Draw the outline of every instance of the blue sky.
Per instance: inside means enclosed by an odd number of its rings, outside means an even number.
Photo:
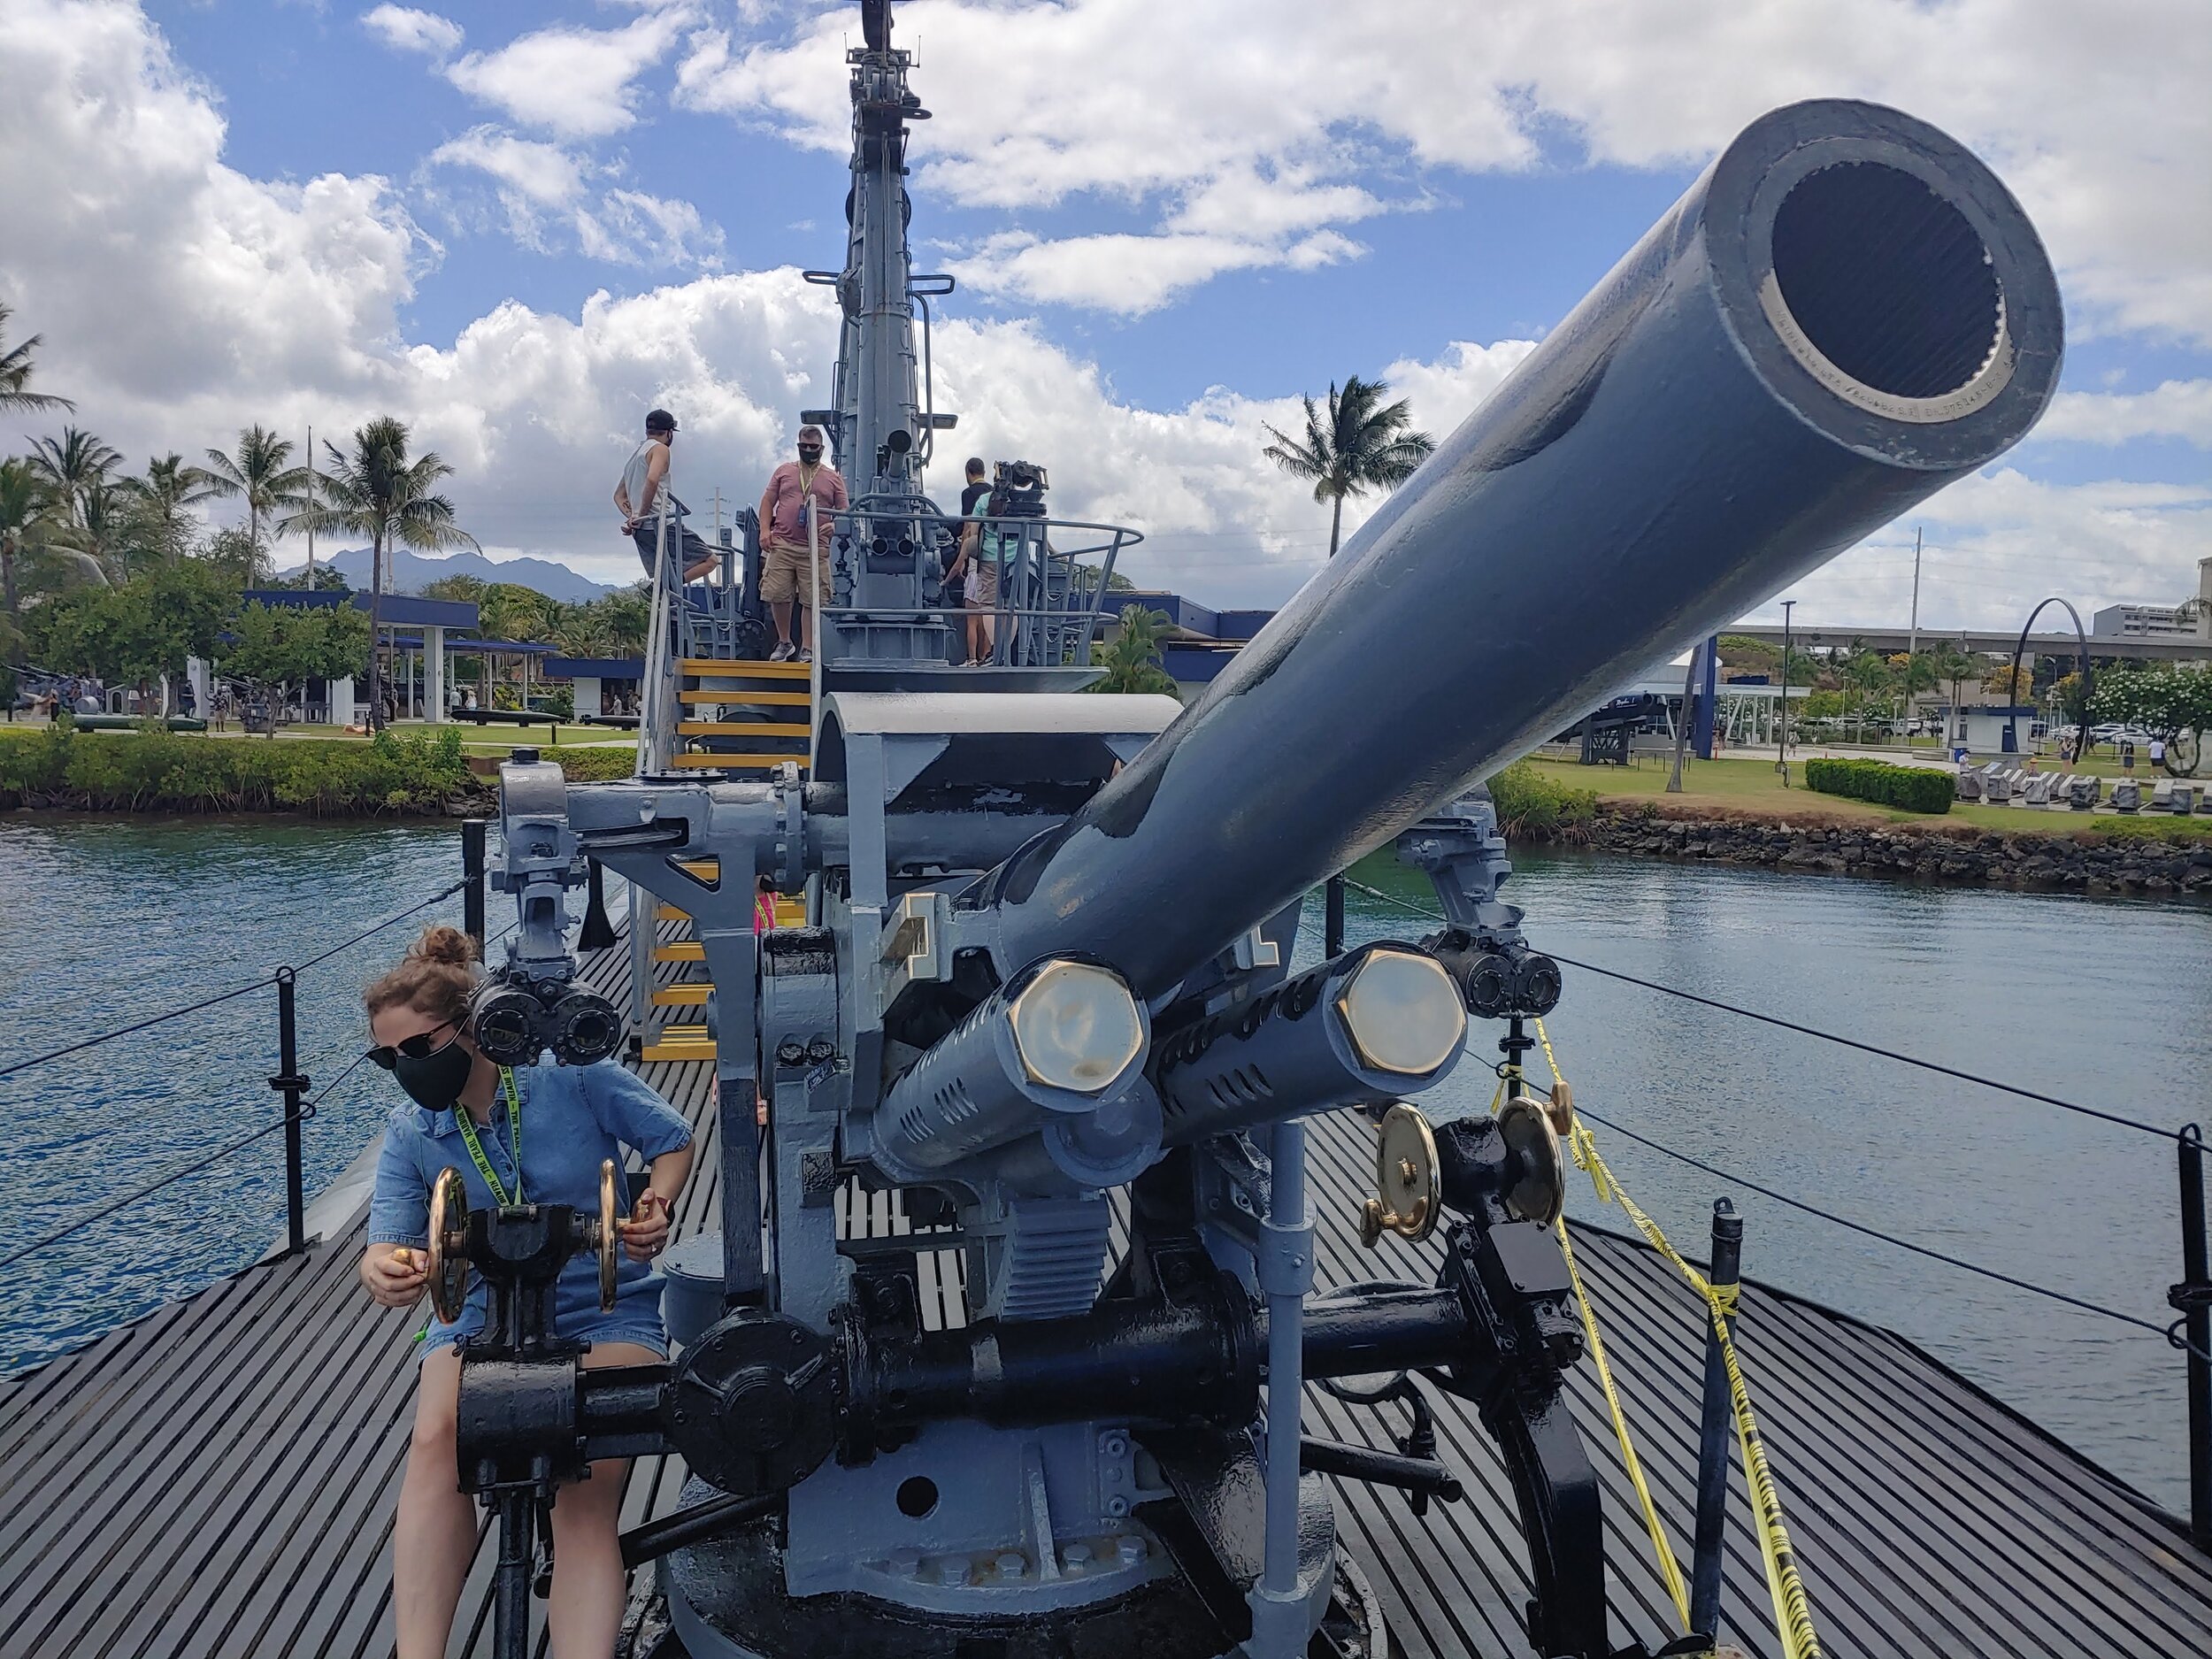
[[[2184,597],[2212,546],[2212,242],[2202,15],[2147,0],[2098,12],[2030,0],[1709,6],[1682,0],[1466,0],[1381,30],[1321,0],[913,0],[897,17],[931,119],[914,139],[917,262],[960,274],[937,345],[946,397],[963,411],[962,444],[1047,459],[1064,510],[1126,518],[1154,537],[1133,572],[1217,603],[1279,603],[1319,563],[1326,518],[1257,457],[1263,425],[1341,374],[1388,373],[1425,426],[1454,426],[1669,204],[1726,137],[1764,107],[1819,92],[1874,96],[1937,119],[1992,159],[2035,215],[2062,271],[2072,329],[2063,398],[2041,436],[1930,504],[1924,619],[1999,624],[2054,589],[2084,603]],[[795,268],[841,262],[845,36],[857,38],[857,7],[758,0],[405,8],[298,0],[0,0],[0,215],[26,232],[0,245],[0,294],[45,341],[43,375],[127,451],[204,448],[250,419],[327,433],[390,409],[456,465],[454,497],[492,554],[544,553],[607,580],[625,573],[603,500],[641,408],[665,400],[685,412],[687,493],[747,496],[787,445],[793,410],[823,396],[834,327]],[[1800,589],[1801,611],[1872,623],[1902,612],[1910,577],[1910,524],[1888,531]],[[70,169],[26,165],[61,147]]]

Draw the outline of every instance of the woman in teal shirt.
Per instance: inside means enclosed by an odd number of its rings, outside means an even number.
[[[433,926],[365,995],[375,1061],[389,1069],[413,1102],[393,1110],[380,1156],[360,1276],[373,1298],[386,1307],[412,1307],[425,1291],[428,1190],[442,1169],[459,1170],[472,1208],[524,1202],[561,1204],[596,1213],[601,1161],[634,1150],[649,1163],[649,1186],[622,1230],[624,1250],[614,1310],[600,1310],[595,1263],[580,1256],[565,1267],[554,1295],[554,1334],[588,1343],[586,1366],[643,1363],[666,1357],[658,1276],[652,1270],[694,1157],[688,1123],[621,1065],[498,1067],[477,1051],[468,1027],[478,980],[475,941],[453,927]],[[395,1526],[394,1584],[398,1659],[439,1659],[477,1541],[474,1504],[457,1486],[455,1435],[461,1341],[482,1328],[486,1291],[480,1280],[456,1322],[432,1319],[424,1337],[413,1432]],[[554,1659],[602,1659],[612,1650],[626,1597],[616,1527],[626,1461],[595,1462],[588,1479],[562,1489],[552,1510],[556,1567],[547,1618]]]

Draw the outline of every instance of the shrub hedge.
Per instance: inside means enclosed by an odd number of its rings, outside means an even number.
[[[319,740],[257,740],[150,731],[128,733],[79,732],[66,720],[38,732],[0,739],[0,795],[27,805],[111,810],[226,811],[299,810],[328,817],[442,812],[454,802],[476,796],[481,789],[468,772],[457,727],[423,734],[381,733],[369,743]]]
[[[1923,767],[1903,766],[1870,759],[1814,758],[1806,763],[1804,778],[1811,789],[1928,814],[1948,813],[1955,796],[1955,780],[1949,772]]]
[[[1597,815],[1597,792],[1552,780],[1525,761],[1516,761],[1491,778],[1487,783],[1502,830],[1509,838],[1536,841],[1578,839],[1583,826]]]

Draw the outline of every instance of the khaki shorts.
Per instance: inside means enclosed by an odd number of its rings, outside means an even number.
[[[971,563],[965,586],[966,602],[970,608],[990,609],[997,606],[999,593],[999,570],[996,563],[987,563],[978,560]]]
[[[764,545],[761,598],[771,604],[799,603],[810,605],[815,603],[814,594],[808,592],[805,575],[807,553],[805,545],[771,541]],[[821,603],[833,603],[830,556],[826,547],[821,549],[817,563]]]

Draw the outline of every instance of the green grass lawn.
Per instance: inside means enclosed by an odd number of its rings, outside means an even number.
[[[1666,795],[1671,763],[1652,759],[1633,766],[1586,766],[1571,762],[1536,759],[1527,763],[1544,777],[1571,787],[1595,790],[1603,802],[1635,803],[1647,801],[1689,813],[1704,805],[1732,813],[1771,811],[1778,815],[1817,814],[1833,822],[1955,824],[2001,831],[2065,834],[2089,828],[2100,833],[2174,839],[2212,839],[2212,818],[2145,814],[2131,818],[1958,803],[1945,815],[1921,814],[1815,792],[1804,787],[1802,763],[1793,760],[1786,791],[1771,758],[1687,759],[1682,795]]]

